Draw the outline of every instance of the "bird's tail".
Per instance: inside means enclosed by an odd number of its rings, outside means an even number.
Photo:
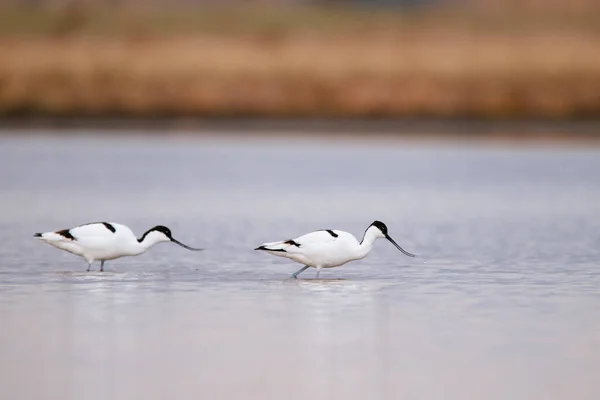
[[[47,242],[57,242],[66,240],[66,238],[58,233],[56,232],[45,232],[43,233],[35,233],[33,236],[37,238],[41,239]]]
[[[275,252],[287,252],[291,247],[296,245],[294,241],[292,240],[288,240],[286,241],[282,241],[265,243],[254,249],[255,250],[259,250]]]

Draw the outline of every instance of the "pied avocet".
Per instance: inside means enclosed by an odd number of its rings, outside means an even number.
[[[389,235],[386,225],[379,221],[374,221],[365,231],[362,241],[359,243],[355,237],[350,233],[338,230],[320,230],[309,233],[294,239],[290,239],[283,241],[265,243],[255,249],[264,251],[277,256],[288,258],[305,266],[291,276],[295,278],[309,267],[317,268],[317,279],[322,268],[338,267],[350,261],[361,259],[367,256],[371,250],[376,239],[385,238],[395,245],[401,252],[410,257],[418,257],[401,248]]]
[[[135,256],[143,253],[155,244],[168,241],[173,242],[189,250],[198,251],[203,249],[189,247],[173,238],[169,228],[159,225],[152,228],[145,232],[138,240],[129,227],[120,224],[105,222],[94,222],[63,230],[33,234],[38,238],[55,247],[82,257],[88,262],[88,272],[93,261],[101,261],[100,271],[103,271],[104,262],[126,256]]]

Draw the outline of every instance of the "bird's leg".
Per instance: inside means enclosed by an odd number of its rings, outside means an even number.
[[[104,261],[105,260],[101,261],[101,265],[100,270],[102,273],[104,271],[103,267],[104,265]]]
[[[296,279],[298,275],[304,271],[309,268],[309,266],[305,266],[296,272],[292,274],[292,276],[295,280]]]
[[[320,272],[322,268],[323,267],[317,267],[317,271],[316,278],[319,279]]]
[[[89,272],[91,268],[92,264],[91,262],[88,262],[88,265],[87,272]]]

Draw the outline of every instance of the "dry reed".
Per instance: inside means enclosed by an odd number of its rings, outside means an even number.
[[[0,40],[0,115],[174,116],[183,115],[218,116],[376,116],[573,117],[600,116],[600,32],[570,28],[552,29],[484,29],[462,24],[447,26],[432,24],[383,25],[375,29],[353,30],[361,24],[327,31],[294,29],[288,32],[264,33],[201,32],[165,35],[101,34],[36,35],[6,34]]]

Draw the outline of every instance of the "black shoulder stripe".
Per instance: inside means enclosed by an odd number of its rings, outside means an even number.
[[[293,240],[291,239],[286,241],[283,243],[293,245],[297,247],[300,247],[300,244],[299,244]]]
[[[67,239],[74,240],[75,240],[75,237],[71,234],[69,229],[65,229],[63,230],[54,232],[62,236]]]
[[[116,231],[115,227],[111,224],[106,222],[90,222],[92,223],[83,224],[79,226],[84,226],[98,224],[102,224],[109,230],[114,233]]]
[[[111,224],[106,222],[102,222],[103,225],[112,232],[114,233],[116,231],[115,227]]]
[[[331,236],[335,238],[338,237],[338,233],[337,235],[333,230],[326,230]]]

